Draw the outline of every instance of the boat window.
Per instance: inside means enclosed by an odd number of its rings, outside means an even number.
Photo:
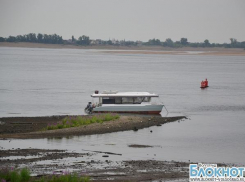
[[[143,101],[144,102],[150,102],[151,98],[152,97],[145,97]]]
[[[133,97],[122,97],[122,104],[133,104],[134,102],[134,101]]]
[[[102,99],[102,103],[105,104],[115,104],[115,98],[112,98],[108,97],[110,98],[106,97]]]
[[[122,104],[122,98],[120,97],[116,97],[115,100],[115,104]]]
[[[141,104],[142,100],[143,102],[143,97],[135,97],[134,100],[134,104]]]

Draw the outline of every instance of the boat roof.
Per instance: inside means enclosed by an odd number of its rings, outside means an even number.
[[[93,93],[95,94],[91,94],[91,97],[159,97],[159,95],[152,93],[154,94],[152,94],[148,92],[110,92],[112,93],[108,92],[102,93],[104,92],[97,94]]]

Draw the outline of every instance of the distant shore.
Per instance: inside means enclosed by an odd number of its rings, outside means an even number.
[[[99,45],[81,46],[77,45],[57,44],[47,44],[37,43],[19,42],[15,43],[5,42],[0,42],[0,47],[12,47],[33,48],[37,48],[58,49],[84,49],[101,50],[105,53],[122,54],[157,54],[178,55],[205,55],[226,56],[245,56],[245,50],[241,48],[220,48],[216,47],[200,48],[201,47],[195,48],[190,47],[174,48],[158,46],[126,46],[104,45]]]
[[[67,116],[61,116],[39,117],[18,117],[0,118],[1,123],[0,134],[0,139],[9,138],[20,138],[24,139],[37,138],[62,137],[78,135],[83,135],[100,134],[114,132],[132,130],[136,130],[152,126],[161,126],[161,124],[172,122],[187,118],[183,116],[177,117],[170,117],[150,116],[152,117],[135,116],[122,116],[118,119],[113,121],[108,121],[101,124],[95,123],[78,127],[67,128],[63,129],[51,130],[42,131],[42,129],[47,127],[49,124],[53,124],[63,120]]]

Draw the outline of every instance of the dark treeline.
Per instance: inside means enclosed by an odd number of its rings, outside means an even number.
[[[187,38],[181,38],[180,41],[176,41],[176,42],[173,41],[169,38],[162,42],[158,39],[150,39],[147,43],[146,41],[145,45],[153,45],[158,46],[158,45],[166,47],[171,47],[176,48],[188,46],[189,47],[217,47],[234,48],[245,48],[245,41],[241,42],[238,42],[237,39],[231,38],[230,39],[231,43],[230,44],[226,43],[221,44],[217,43],[210,43],[207,39],[202,42],[192,43],[190,41],[189,43]]]
[[[210,43],[208,39],[207,39],[202,42],[197,42],[193,43],[189,42],[187,38],[182,38],[178,41],[173,41],[169,38],[167,39],[163,42],[158,39],[151,39],[147,42],[137,41],[130,41],[120,40],[122,41],[114,40],[110,40],[106,41],[99,39],[95,40],[91,40],[88,36],[83,35],[76,39],[75,39],[73,35],[70,40],[63,40],[62,36],[55,34],[50,35],[38,33],[37,35],[34,33],[28,33],[30,34],[14,36],[9,36],[8,38],[0,37],[0,42],[31,42],[36,43],[57,44],[65,44],[86,45],[101,45],[134,46],[139,46],[143,45],[150,46],[159,46],[176,48],[183,47],[215,47],[236,48],[244,48],[245,50],[245,41],[241,42],[237,41],[238,40],[234,38],[230,38],[230,43],[225,43],[221,44],[217,43]]]
[[[55,44],[63,44],[68,42],[64,40],[63,40],[62,36],[60,36],[56,34],[50,34],[52,35],[38,33],[37,35],[34,33],[28,33],[30,34],[14,36],[9,36],[8,38],[0,37],[0,42],[27,42],[38,43]],[[72,35],[72,39],[71,43],[75,44],[84,45],[88,45],[90,44],[90,40],[88,36],[83,35],[78,38],[78,40],[76,40]]]
[[[23,35],[19,35],[15,37],[16,36],[10,36],[7,38],[0,37],[0,42],[5,42],[3,41],[10,42],[26,42],[39,43],[56,44],[62,44],[63,42],[63,37],[56,34],[49,35],[45,34],[38,33],[37,35],[34,33],[28,33],[30,34]]]
[[[80,45],[90,45],[90,40],[88,36],[82,35],[84,36],[80,36],[77,41],[74,37],[73,35],[72,37],[72,42],[73,42]]]

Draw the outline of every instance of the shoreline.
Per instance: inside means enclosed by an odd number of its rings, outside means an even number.
[[[245,56],[245,50],[241,48],[233,48],[213,47],[208,47],[204,48],[198,47],[197,48],[189,47],[174,48],[159,46],[125,46],[103,45],[97,45],[81,46],[77,45],[59,44],[46,44],[38,43],[18,42],[14,43],[6,42],[0,42],[0,47],[6,47],[29,48],[36,48],[59,49],[76,49],[93,50],[97,50],[104,53],[125,54],[150,54],[183,55],[197,55],[202,56],[206,55],[225,56]]]
[[[186,116],[171,117],[167,117],[153,116],[149,117],[143,116],[126,116],[120,115],[120,118],[116,120],[108,121],[101,123],[102,124],[96,123],[75,127],[62,129],[41,131],[42,129],[47,127],[49,123],[50,124],[56,123],[68,116],[29,117],[16,117],[0,118],[1,123],[0,134],[0,139],[14,138],[17,139],[26,139],[49,138],[55,137],[78,136],[85,135],[102,134],[114,132],[134,130],[137,131],[137,130],[153,126],[160,126],[163,124],[173,122],[179,120],[186,119]]]
[[[100,181],[108,181],[112,182],[117,181],[155,181],[153,180],[162,181],[168,180],[172,181],[179,180],[187,181],[189,177],[189,164],[198,163],[193,161],[186,162],[173,160],[169,161],[155,160],[154,159],[148,160],[116,160],[118,161],[113,160],[113,153],[107,155],[107,158],[100,157],[99,159],[94,159],[95,156],[101,156],[103,152],[98,151],[80,152],[75,152],[66,150],[46,149],[29,148],[27,149],[20,149],[0,150],[0,155],[8,159],[4,159],[0,160],[0,165],[10,169],[14,166],[17,170],[26,167],[28,168],[35,179],[41,179],[39,178],[55,175],[61,175],[70,171],[71,169],[71,173],[75,172],[84,176],[89,176],[91,180],[95,182]],[[216,163],[220,167],[231,167],[235,164]],[[72,160],[68,162],[69,158],[76,158],[77,160]],[[23,156],[29,156],[24,158],[20,158]],[[52,161],[48,163],[44,161]]]
[[[6,157],[13,157],[13,159],[7,159],[0,160],[0,165],[5,167],[4,169],[8,168],[11,169],[14,165],[16,169],[20,169],[25,166],[29,169],[34,179],[39,179],[46,176],[52,177],[52,175],[61,175],[70,171],[75,172],[84,176],[89,176],[92,181],[111,181],[109,182],[118,181],[148,181],[164,179],[174,180],[179,179],[188,179],[188,169],[189,163],[185,162],[171,161],[145,160],[133,160],[117,161],[111,160],[112,155],[107,155],[109,156],[105,159],[102,158],[98,160],[92,158],[100,154],[92,152],[77,153],[75,152],[63,150],[37,149],[31,148],[33,149],[22,149],[0,150],[0,155]],[[62,162],[57,161],[68,160],[75,157],[78,161]],[[16,158],[22,156],[28,156],[28,158]],[[49,163],[43,161],[54,161]]]

